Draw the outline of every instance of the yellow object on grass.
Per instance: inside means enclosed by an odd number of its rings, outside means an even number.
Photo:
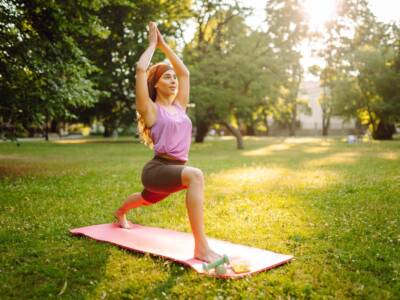
[[[235,273],[241,273],[250,272],[250,265],[248,263],[244,262],[236,262],[238,263],[233,263],[231,264],[232,268]]]

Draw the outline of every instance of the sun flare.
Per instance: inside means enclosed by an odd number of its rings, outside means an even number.
[[[324,23],[334,18],[336,13],[336,0],[305,0],[304,5],[305,12],[311,28],[315,29],[324,25]]]

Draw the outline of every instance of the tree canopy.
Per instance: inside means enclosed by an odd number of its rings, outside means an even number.
[[[10,129],[31,134],[36,131],[47,133],[51,122],[82,122],[90,125],[97,121],[105,126],[104,136],[109,136],[118,128],[126,128],[135,123],[135,64],[147,46],[147,25],[149,21],[156,21],[162,33],[174,48],[182,44],[185,25],[193,24],[194,38],[183,45],[182,56],[191,73],[191,101],[195,106],[189,110],[196,127],[196,142],[202,142],[211,127],[224,125],[237,139],[237,148],[243,148],[242,134],[268,134],[271,120],[288,130],[290,135],[295,135],[299,110],[307,106],[299,97],[300,85],[304,78],[301,46],[307,41],[321,46],[315,51],[324,62],[324,66],[314,66],[309,70],[320,78],[322,94],[319,100],[323,111],[323,134],[327,134],[332,115],[358,119],[359,123],[370,129],[375,139],[391,139],[400,116],[399,79],[400,62],[399,25],[379,22],[370,10],[366,0],[343,0],[338,2],[337,17],[326,23],[324,29],[318,32],[310,32],[302,0],[270,0],[265,2],[265,23],[256,30],[245,24],[251,10],[236,1],[224,2],[214,0],[178,1],[115,0],[103,1],[12,1],[0,1],[0,122],[2,131]],[[157,51],[152,61],[156,62],[165,58]]]

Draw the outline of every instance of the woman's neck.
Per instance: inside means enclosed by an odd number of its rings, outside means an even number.
[[[157,94],[156,101],[158,103],[162,105],[167,106],[171,105],[174,100],[175,96],[176,95],[170,95],[166,96],[161,94]]]

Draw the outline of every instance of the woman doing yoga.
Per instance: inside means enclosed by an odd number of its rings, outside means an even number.
[[[138,126],[140,134],[145,143],[154,149],[155,155],[143,168],[141,178],[144,188],[141,193],[135,193],[129,196],[118,210],[114,213],[120,226],[124,228],[129,228],[129,224],[126,218],[126,213],[131,209],[146,205],[150,205],[160,201],[172,193],[186,188],[186,205],[195,243],[194,257],[203,261],[210,262],[222,257],[210,248],[205,235],[203,219],[204,185],[204,177],[201,169],[187,166],[188,156],[191,140],[192,122],[185,112],[189,101],[189,92],[190,86],[188,70],[183,63],[165,42],[155,23],[149,22],[149,46],[141,56],[136,66],[136,108],[138,115]],[[173,66],[161,63],[154,65],[147,70],[156,47],[160,49],[166,56]]]

